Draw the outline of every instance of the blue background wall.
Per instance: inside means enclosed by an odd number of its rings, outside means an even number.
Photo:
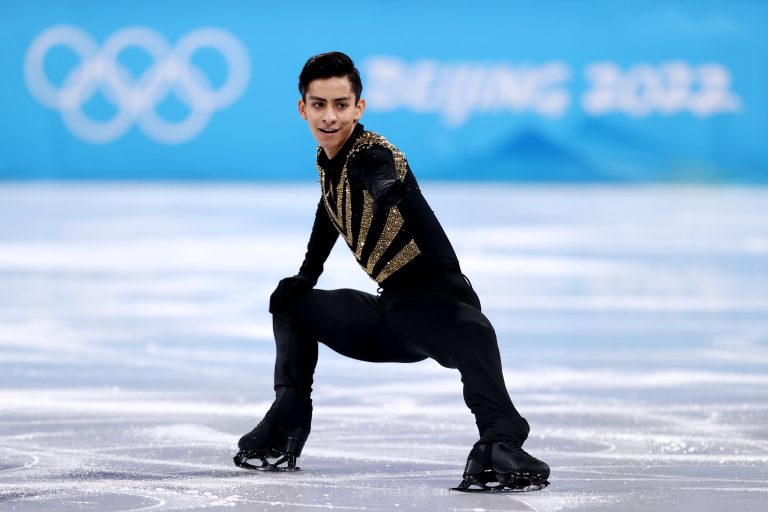
[[[601,1],[491,2],[292,2],[288,4],[235,1],[3,1],[0,5],[0,65],[0,179],[315,179],[313,139],[296,113],[296,78],[307,56],[336,49],[349,53],[363,72],[368,106],[363,122],[403,148],[419,178],[541,181],[768,182],[768,1],[625,2]],[[212,28],[225,41],[232,65],[214,48],[202,47],[186,60],[172,60],[199,30]],[[67,45],[44,40],[58,32],[78,35],[84,60]],[[230,78],[239,78],[228,101],[216,103],[207,92],[227,84]],[[192,113],[198,116],[197,130],[180,132],[173,124],[183,122]],[[98,127],[122,112],[123,127],[113,133]],[[66,95],[41,92],[40,76]],[[155,57],[132,44],[154,40]]]

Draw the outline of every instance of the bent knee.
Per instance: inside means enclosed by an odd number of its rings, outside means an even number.
[[[302,312],[305,313],[312,310],[312,304],[316,302],[314,296],[321,290],[311,289],[300,291],[285,298],[285,303],[284,313],[288,316],[292,318],[300,317]]]
[[[496,334],[494,329],[490,323],[486,321],[484,322],[473,319],[459,322],[453,326],[455,332],[460,341],[462,346],[474,347],[481,346],[497,346],[497,341]]]

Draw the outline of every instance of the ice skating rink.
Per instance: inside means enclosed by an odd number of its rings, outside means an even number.
[[[297,474],[266,474],[238,469],[231,463],[239,436],[254,426],[271,402],[273,344],[266,301],[278,278],[295,273],[302,259],[319,191],[313,185],[37,184],[0,184],[0,510],[31,511],[259,510],[478,511],[762,511],[768,496],[768,189],[742,188],[465,185],[423,184],[424,192],[448,232],[498,334],[507,384],[515,403],[533,426],[527,449],[552,465],[551,487],[537,493],[488,495],[448,492],[460,479],[466,456],[477,435],[472,417],[463,404],[458,373],[431,363],[374,365],[348,360],[322,348],[316,377],[314,425]],[[376,289],[339,241],[318,286]]]

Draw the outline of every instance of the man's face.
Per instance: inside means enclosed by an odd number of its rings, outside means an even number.
[[[362,115],[365,107],[364,100],[355,101],[355,96],[347,77],[332,77],[323,79],[317,79],[310,82],[306,95],[306,102],[302,99],[298,102],[299,112],[302,118],[307,120],[312,134],[318,143],[324,150],[328,158],[333,158],[338,152],[350,136],[357,122]]]

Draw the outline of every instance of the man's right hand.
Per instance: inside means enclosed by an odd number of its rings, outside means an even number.
[[[289,300],[298,293],[311,289],[315,285],[310,280],[300,275],[293,276],[282,279],[270,297],[269,310],[270,314],[280,314],[286,311]]]

